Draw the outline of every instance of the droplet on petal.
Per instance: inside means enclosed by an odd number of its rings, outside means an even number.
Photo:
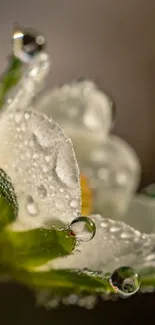
[[[38,211],[38,208],[36,203],[34,202],[32,197],[30,196],[28,196],[27,199],[27,209],[29,214],[33,216],[34,214],[34,216],[37,215]]]
[[[123,297],[128,297],[136,293],[140,288],[140,277],[137,271],[136,271],[130,267],[126,266],[124,266],[115,270],[112,274],[110,280],[110,282],[115,291]]]
[[[74,140],[77,134],[82,141],[86,138],[90,140],[102,141],[106,139],[109,132],[113,124],[113,109],[111,99],[103,92],[97,88],[93,81],[85,80],[80,82],[74,82],[68,85],[64,85],[51,91],[44,96],[38,103],[36,108],[49,116],[51,116],[64,128],[65,132],[69,135],[73,142],[76,151],[76,143]]]
[[[122,222],[106,219],[99,215],[91,215],[90,218],[95,223],[96,229],[96,233],[93,239],[88,242],[80,242],[78,248],[81,252],[75,252],[71,255],[64,258],[59,258],[55,260],[50,262],[50,266],[58,269],[67,267],[73,269],[82,269],[86,268],[93,271],[101,271],[105,273],[108,272],[112,272],[116,269],[123,265],[129,265],[133,268],[138,271],[144,268],[155,264],[155,235],[145,235],[134,229]]]
[[[71,223],[70,227],[72,235],[74,235],[76,236],[78,240],[85,242],[89,241],[95,236],[96,228],[94,222],[88,217],[82,216],[74,219]]]
[[[36,111],[29,109],[21,111],[22,118],[18,123],[19,130],[17,130],[15,118],[10,119],[10,114],[16,115],[16,109],[8,111],[1,115],[0,139],[1,145],[0,166],[4,169],[7,163],[7,172],[12,182],[16,192],[19,206],[18,220],[26,227],[37,227],[52,223],[59,224],[60,222],[67,225],[73,220],[73,216],[80,212],[80,182],[79,171],[71,141],[68,141],[68,137],[64,133],[60,127],[54,120],[47,117]],[[24,128],[25,132],[21,131],[24,116],[29,116],[28,120],[24,120]],[[77,208],[72,208],[73,204]],[[27,198],[33,198],[30,200]]]

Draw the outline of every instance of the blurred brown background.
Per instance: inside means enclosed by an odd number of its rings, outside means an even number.
[[[34,0],[2,0],[0,14],[0,70],[3,70],[6,56],[10,50],[10,43],[12,23],[17,21],[24,25],[36,28],[43,32],[47,39],[48,43],[48,48],[53,60],[53,67],[49,79],[49,85],[70,81],[74,78],[82,76],[90,77],[98,83],[102,89],[109,93],[116,102],[117,112],[117,120],[115,128],[115,132],[129,142],[136,150],[140,158],[144,172],[143,177],[143,182],[147,184],[155,179],[155,156],[154,141],[155,133],[154,129],[155,121],[155,0],[149,0],[46,0],[42,1]]]

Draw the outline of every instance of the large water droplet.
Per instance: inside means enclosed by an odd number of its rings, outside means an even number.
[[[31,215],[35,216],[38,212],[38,208],[37,204],[36,204],[31,196],[28,196],[27,199],[27,209],[30,215]]]
[[[110,281],[110,282],[112,286],[118,294],[123,297],[128,297],[134,294],[139,290],[140,286],[140,277],[137,271],[136,271],[130,267],[126,266],[124,266],[115,270],[111,276]]]
[[[94,223],[89,217],[81,216],[76,218],[75,218],[70,225],[70,227],[72,234],[76,236],[80,241],[86,242],[90,240],[94,237],[96,231],[96,227]]]
[[[31,62],[32,59],[42,51],[43,51],[45,44],[45,38],[37,32],[35,31],[31,31],[28,29],[22,28],[18,26],[16,26],[15,29],[13,36],[13,49],[14,55],[22,61],[25,62]]]

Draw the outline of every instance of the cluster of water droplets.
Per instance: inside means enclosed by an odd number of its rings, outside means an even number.
[[[114,218],[125,211],[133,194],[137,187],[140,175],[140,166],[136,154],[123,140],[109,134],[114,122],[113,105],[111,99],[99,90],[92,82],[88,81],[66,85],[54,90],[51,95],[47,94],[36,108],[41,111],[46,107],[46,113],[53,116],[64,128],[73,141],[81,170],[89,179],[95,194],[96,207],[100,207],[104,217],[99,215],[85,216],[80,216],[81,208],[80,177],[79,170],[71,140],[54,120],[33,109],[31,106],[38,91],[38,86],[42,85],[49,69],[50,62],[47,53],[40,53],[37,58],[28,68],[18,86],[7,100],[7,103],[1,113],[0,139],[1,143],[0,165],[3,170],[0,174],[0,185],[2,190],[6,195],[7,187],[1,187],[1,178],[4,184],[5,170],[10,177],[18,199],[18,216],[16,225],[24,229],[36,227],[54,225],[58,226],[62,224],[69,228],[71,236],[75,236],[80,246],[70,256],[58,258],[47,263],[46,267],[57,269],[65,268],[78,269],[82,272],[92,276],[102,276],[103,272],[111,272],[107,275],[103,275],[103,279],[107,279],[117,295],[124,297],[130,296],[138,291],[140,287],[140,278],[137,269],[155,265],[155,236],[144,234],[119,221],[107,219],[108,216]],[[91,309],[97,300],[94,295],[78,297],[74,294],[61,300],[66,304],[77,304]],[[58,305],[61,297],[51,297],[50,292],[41,292],[40,297],[47,306],[54,307]],[[16,197],[11,194],[10,200],[16,201]],[[96,269],[101,271],[96,273]]]
[[[45,112],[49,116],[53,116],[55,120],[59,123],[70,137],[73,142],[74,147],[81,173],[87,177],[95,198],[93,208],[93,213],[98,213],[103,214],[108,218],[119,219],[123,217],[128,208],[130,201],[134,194],[139,184],[141,168],[139,160],[133,149],[123,140],[109,133],[113,126],[115,118],[114,109],[114,104],[110,98],[102,91],[98,88],[96,84],[89,80],[82,80],[58,87],[45,94],[39,101],[36,107],[39,111]]]
[[[81,140],[86,139],[91,139],[92,142],[95,137],[95,141],[102,141],[106,139],[108,133],[111,129],[113,125],[114,119],[114,104],[111,99],[96,86],[92,81],[88,80],[84,80],[80,81],[75,81],[70,84],[65,84],[59,87],[53,89],[42,97],[38,102],[36,108],[40,111],[45,112],[49,116],[53,116],[54,119],[63,126],[64,130],[70,135],[70,132],[72,132],[72,127],[74,127],[74,132],[79,135]]]
[[[19,205],[19,217],[25,219],[25,215],[33,217],[36,216],[36,224],[45,224],[47,220],[54,224],[54,218],[59,225],[59,221],[66,223],[70,223],[75,215],[75,218],[80,211],[80,195],[79,172],[71,142],[63,132],[57,123],[35,111],[27,109],[23,111],[18,109],[2,116],[3,125],[0,131],[0,136],[3,140],[3,144],[1,150],[0,164],[11,178],[17,193]],[[10,156],[9,162],[7,156]]]
[[[107,292],[100,294],[81,294],[83,295],[71,294],[64,297],[53,295],[51,291],[49,290],[37,291],[37,305],[44,305],[47,309],[56,308],[61,304],[73,306],[74,305],[85,308],[89,310],[95,306],[99,299],[101,299],[104,301],[110,300],[111,301],[116,301],[119,297],[123,298],[127,298],[135,294],[140,289],[141,281],[138,272],[131,268],[132,267],[124,266],[117,269],[112,273],[104,274],[103,276],[102,272],[93,272],[87,269],[81,270],[81,273],[86,274],[90,276],[97,276],[106,280],[106,279],[114,290],[114,292]]]

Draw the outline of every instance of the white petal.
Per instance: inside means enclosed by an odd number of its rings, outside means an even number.
[[[65,130],[73,142],[81,173],[88,177],[90,185],[93,190],[94,196],[94,213],[100,213],[105,217],[115,219],[121,218],[127,210],[131,199],[139,184],[141,170],[139,160],[134,150],[124,141],[118,137],[112,135],[108,136],[112,123],[112,110],[111,103],[107,96],[99,91],[92,82],[88,82],[75,83],[57,88],[50,93],[45,95],[38,104],[36,108],[55,118]]]
[[[113,124],[113,104],[111,100],[107,95],[96,88],[95,84],[89,81],[85,81],[83,82],[74,82],[68,85],[65,85],[59,88],[57,88],[48,93],[38,102],[37,109],[54,118],[64,129],[68,134],[72,137],[70,133],[72,131],[79,136],[83,142],[83,137],[93,140],[95,136],[95,141],[105,140]]]
[[[0,117],[4,113],[9,110],[11,111],[16,109],[20,109],[24,110],[26,108],[30,107],[32,104],[32,102],[35,97],[40,91],[44,85],[44,81],[50,69],[50,61],[49,56],[45,53],[43,52],[38,55],[32,63],[29,63],[23,71],[22,70],[23,75],[21,79],[18,83],[16,87],[13,87],[12,91],[9,92],[6,98],[3,110],[0,111]]]
[[[142,194],[138,194],[133,197],[133,198],[129,206],[129,208],[125,215],[122,217],[125,222],[136,229],[142,232],[149,233],[155,233],[155,199]]]
[[[70,223],[80,210],[80,195],[79,172],[78,167],[73,149],[72,144],[57,123],[38,112],[31,110],[17,110],[10,110],[2,115],[0,122],[0,140],[1,144],[0,167],[5,170],[10,177],[14,186],[17,195],[19,206],[19,219],[25,226],[34,227],[45,225],[48,221],[52,224],[62,222],[66,224]],[[69,205],[72,200],[76,201],[77,210],[74,209]]]
[[[124,141],[118,137],[110,135],[107,140],[102,146],[98,145],[91,150],[85,159],[83,169],[82,166],[82,162],[79,161],[80,168],[87,177],[87,168],[89,168],[88,173],[88,178],[91,171],[90,180],[90,185],[94,188],[95,198],[95,213],[102,213],[103,216],[107,218],[119,220],[120,216],[123,215],[128,208],[129,203],[136,190],[140,180],[141,170],[140,163],[138,158],[134,150]]]
[[[86,243],[81,243],[78,248],[81,252],[77,252],[67,257],[63,258],[59,258],[53,261],[48,265],[49,267],[60,268],[87,268],[91,270],[100,270],[104,272],[108,271],[112,271],[116,268],[123,265],[128,265],[132,267],[140,268],[146,266],[155,264],[155,255],[154,251],[155,245],[155,236],[144,235],[125,224],[121,222],[105,219],[99,215],[94,215],[90,218],[96,223],[96,234],[94,238],[90,241]]]

